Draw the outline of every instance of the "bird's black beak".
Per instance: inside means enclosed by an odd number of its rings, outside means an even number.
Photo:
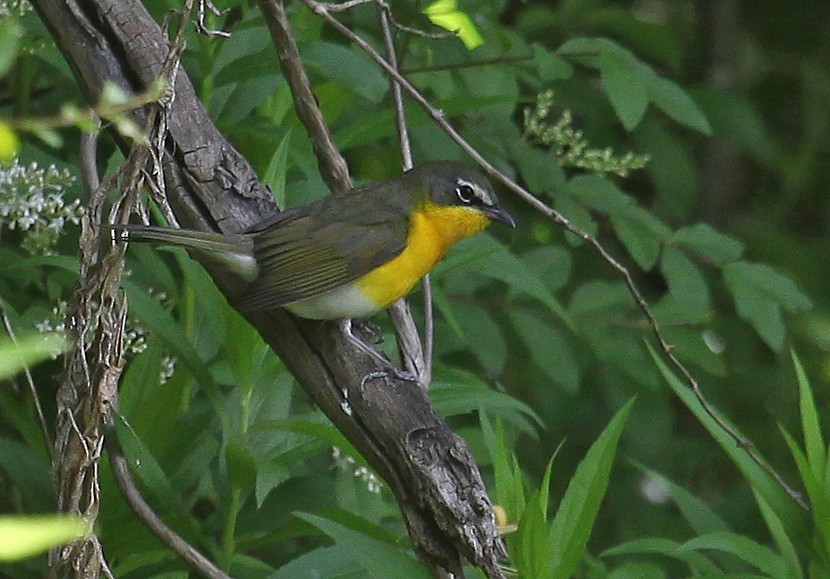
[[[516,223],[513,217],[504,209],[498,206],[494,206],[490,207],[483,208],[483,213],[492,220],[500,222],[512,228],[516,228]]]

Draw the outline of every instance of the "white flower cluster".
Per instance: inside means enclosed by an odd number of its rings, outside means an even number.
[[[147,341],[150,331],[146,328],[128,318],[128,322],[124,332],[124,352],[129,359],[142,354],[147,348]],[[50,316],[35,325],[37,331],[43,334],[54,333],[63,333],[65,329],[65,321],[68,310],[68,303],[62,300],[52,308]],[[176,368],[177,358],[169,354],[165,354],[162,359],[159,378],[160,384],[165,384],[174,374]],[[159,292],[154,292],[161,299],[166,299],[166,294]],[[58,350],[52,355],[53,360],[63,352]]]
[[[339,447],[332,447],[332,457],[337,467],[342,470],[347,470],[352,469],[354,477],[359,479],[366,484],[368,492],[379,495],[383,487],[381,480],[370,470],[362,465],[358,465],[354,458],[346,454]]]
[[[16,159],[9,166],[0,166],[0,232],[4,226],[11,230],[17,229],[27,232],[21,246],[31,254],[47,254],[57,241],[67,222],[77,224],[84,210],[77,199],[67,204],[64,199],[64,192],[77,180],[67,169],[59,170],[53,165],[46,168],[39,167],[37,163],[32,163],[27,167],[21,166]]]
[[[0,0],[0,18],[3,18],[11,16],[22,16],[29,12],[33,9],[28,0]]]

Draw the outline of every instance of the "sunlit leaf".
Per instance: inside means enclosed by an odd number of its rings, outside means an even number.
[[[483,44],[484,40],[469,15],[458,9],[457,0],[437,0],[425,8],[423,12],[433,24],[456,34],[462,41],[467,49],[471,50]]]
[[[91,532],[90,524],[85,518],[67,515],[31,515],[29,516],[0,516],[0,561],[14,561],[44,552],[51,548],[84,538]]]

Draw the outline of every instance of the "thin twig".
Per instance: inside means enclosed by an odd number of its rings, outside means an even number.
[[[291,89],[296,111],[310,138],[318,163],[321,176],[332,192],[343,191],[352,188],[347,164],[336,145],[326,124],[311,88],[311,84],[303,67],[298,48],[294,39],[283,3],[279,0],[259,0],[260,9],[264,16],[279,57],[281,68]]]
[[[790,486],[783,478],[755,449],[753,443],[724,420],[703,393],[698,382],[687,368],[673,353],[673,348],[663,336],[659,323],[635,283],[629,270],[612,256],[608,252],[596,238],[579,228],[563,215],[547,205],[496,168],[484,157],[447,121],[443,112],[433,107],[423,94],[406,79],[370,45],[331,15],[327,5],[313,0],[301,0],[304,4],[338,31],[361,48],[417,102],[434,121],[474,160],[486,171],[532,207],[556,223],[592,246],[605,261],[623,277],[629,292],[640,309],[644,312],[654,335],[666,358],[681,374],[706,412],[739,446],[743,448],[754,462],[776,481],[791,498],[805,510],[810,510],[801,493]]]
[[[431,383],[431,364],[427,361],[432,358],[426,353],[407,302],[403,297],[389,308],[390,318],[395,329],[404,369],[413,374],[421,387],[428,389]],[[411,146],[401,88],[395,80],[390,78],[390,84],[404,172],[411,169],[413,165]],[[381,4],[378,8],[387,59],[391,66],[397,69],[398,65],[391,24],[391,15],[388,8]],[[431,314],[431,304],[426,298],[432,294],[429,288],[429,277],[425,276],[422,282],[424,289],[424,304],[425,318]],[[429,324],[425,323],[425,331]]]
[[[209,37],[222,37],[227,38],[231,36],[229,32],[222,30],[208,28],[205,24],[206,12],[208,11],[218,16],[223,14],[227,10],[221,10],[216,7],[211,0],[199,0],[195,25],[197,32]]]
[[[464,70],[483,66],[507,64],[532,60],[533,56],[515,56],[513,57],[500,57],[488,59],[476,60],[467,62],[453,63],[419,67],[404,68],[400,72],[404,75],[439,72],[451,70]]]
[[[136,516],[157,537],[169,548],[188,563],[201,574],[210,579],[232,579],[229,575],[224,572],[166,525],[142,496],[130,471],[128,463],[118,438],[114,422],[115,407],[110,409],[105,420],[106,431],[106,446],[115,481],[121,493]]]
[[[23,368],[24,375],[32,397],[38,419],[44,438],[47,448],[52,448],[52,442],[47,425],[34,380],[28,365],[24,365]],[[17,340],[11,321],[8,316],[6,310],[5,301],[0,297],[0,314],[4,327],[12,342],[16,344]]]

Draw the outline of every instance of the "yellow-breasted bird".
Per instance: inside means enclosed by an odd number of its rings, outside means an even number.
[[[113,226],[121,240],[155,240],[196,250],[218,257],[248,281],[249,285],[236,304],[243,312],[282,307],[301,317],[316,319],[364,318],[386,307],[410,292],[413,287],[444,255],[453,243],[484,230],[493,220],[515,227],[514,219],[499,205],[488,181],[481,173],[457,162],[437,161],[423,164],[396,178],[359,187],[284,211],[241,234],[225,234],[136,225]]]

